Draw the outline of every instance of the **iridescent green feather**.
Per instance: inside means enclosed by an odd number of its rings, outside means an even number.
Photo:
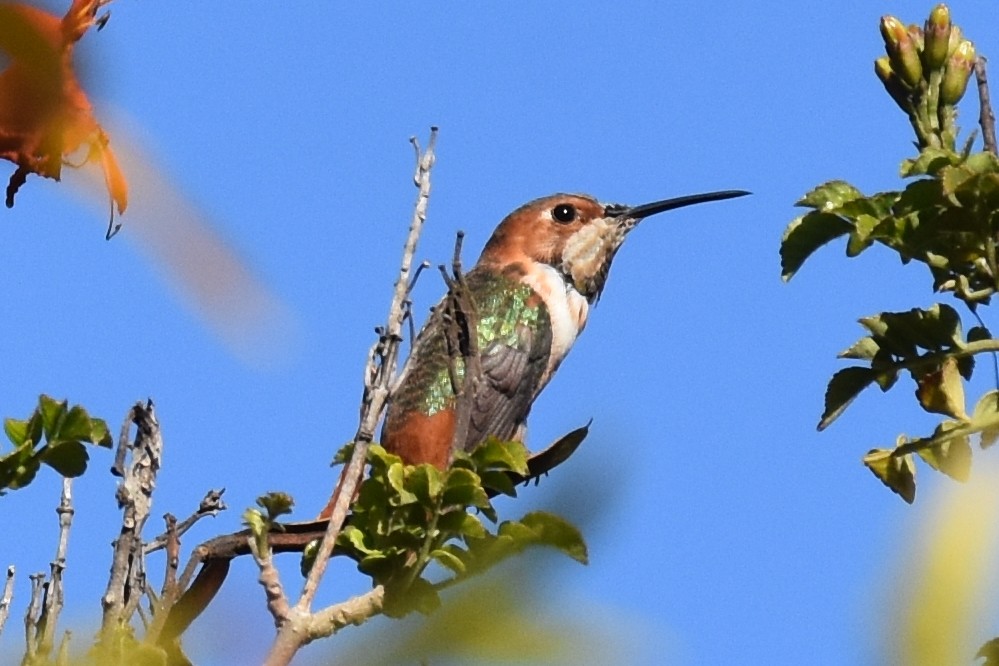
[[[550,326],[547,309],[527,285],[505,276],[483,270],[474,270],[466,276],[468,290],[475,304],[478,322],[477,337],[480,353],[495,343],[516,347],[522,345],[524,338],[520,333],[524,327],[534,330]],[[429,416],[453,405],[454,394],[449,368],[452,362],[448,354],[441,313],[435,312],[417,340],[405,382],[393,397],[396,408],[406,412],[415,409]],[[457,377],[462,380],[464,373],[464,362],[460,357],[453,360]],[[547,350],[523,350],[527,351],[547,353]],[[538,336],[527,336],[531,340],[538,341]]]

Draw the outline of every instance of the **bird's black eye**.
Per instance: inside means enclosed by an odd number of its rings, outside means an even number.
[[[573,205],[566,203],[562,203],[555,206],[551,213],[554,219],[561,223],[569,223],[575,220],[577,216],[577,210]]]

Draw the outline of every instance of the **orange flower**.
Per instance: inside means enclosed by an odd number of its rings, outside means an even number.
[[[18,165],[6,188],[6,206],[12,208],[15,194],[31,173],[59,180],[62,165],[75,166],[65,159],[85,145],[87,151],[84,161],[100,162],[110,197],[121,215],[127,206],[127,183],[109,146],[109,138],[94,118],[91,105],[76,76],[73,66],[73,49],[76,43],[95,22],[98,9],[111,0],[74,0],[63,19],[26,4],[0,1],[0,48],[9,58],[9,66],[0,73],[0,157]]]

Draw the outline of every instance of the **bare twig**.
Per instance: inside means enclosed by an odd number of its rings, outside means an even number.
[[[165,540],[166,558],[166,567],[163,586],[160,595],[155,595],[151,590],[147,590],[147,595],[150,599],[153,615],[152,619],[146,623],[146,640],[150,642],[156,642],[168,620],[170,610],[177,602],[183,589],[178,584],[177,578],[180,556],[180,543],[178,523],[175,517],[168,513],[163,516],[166,524]]]
[[[384,331],[370,353],[365,372],[365,380],[360,421],[354,440],[350,459],[340,475],[331,503],[323,513],[329,515],[329,523],[291,619],[303,618],[303,622],[308,620],[312,603],[341,529],[362,477],[368,448],[387,402],[397,369],[402,326],[405,320],[405,302],[408,296],[412,264],[418,240],[425,220],[430,191],[430,173],[434,163],[437,128],[432,127],[426,150],[422,152],[415,136],[411,140],[416,156],[414,182],[419,191],[404,249],[399,276],[395,284],[393,297]],[[286,664],[308,639],[298,621],[286,621],[281,624],[268,658],[268,664]]]
[[[117,489],[118,504],[123,510],[122,525],[119,536],[113,544],[114,552],[110,579],[102,603],[103,609],[102,636],[110,636],[113,629],[127,623],[137,608],[146,588],[143,548],[141,534],[151,508],[152,498],[162,454],[162,439],[152,400],[145,404],[137,403],[128,412],[119,442],[115,470],[123,477]],[[135,442],[129,441],[130,423],[136,426]],[[131,464],[126,468],[124,451],[131,452]]]
[[[9,615],[13,594],[15,575],[15,567],[11,564],[7,569],[5,582],[2,595],[0,598],[0,633],[2,633],[5,623]]]
[[[438,267],[448,288],[442,314],[445,325],[445,337],[449,354],[449,371],[452,388],[455,398],[455,426],[450,449],[451,453],[464,447],[467,439],[473,405],[472,400],[482,379],[481,360],[478,345],[478,313],[466,283],[461,262],[461,256],[464,234],[460,230],[457,234],[452,262],[452,276],[448,275],[444,265]],[[459,374],[459,361],[462,370]]]
[[[72,503],[72,479],[64,477],[60,501],[56,511],[58,516],[60,529],[56,555],[50,565],[50,578],[47,585],[39,623],[40,635],[38,639],[38,649],[41,654],[46,655],[50,654],[54,645],[54,639],[57,622],[64,603],[63,573],[65,569],[69,537],[74,511]]]
[[[166,524],[166,533],[167,537],[166,546],[167,555],[166,560],[166,570],[164,578],[164,583],[161,596],[176,596],[176,576],[179,565],[179,557],[180,543],[177,519],[172,514],[168,513],[164,515],[164,520]]]
[[[176,524],[176,533],[178,537],[182,536],[199,520],[208,516],[214,516],[227,508],[221,497],[226,490],[223,488],[219,490],[210,490],[202,500],[197,510],[186,519]],[[148,555],[165,547],[168,539],[168,532],[164,532],[145,544],[144,549],[145,554]]]
[[[44,572],[28,575],[31,583],[31,596],[24,620],[26,649],[22,664],[32,664],[38,655],[38,649],[39,625],[46,585]]]
[[[987,59],[983,56],[977,56],[974,67],[978,89],[980,105],[980,112],[979,123],[982,130],[985,149],[993,154],[997,154],[997,145],[995,123],[995,117],[991,106],[986,69]]]

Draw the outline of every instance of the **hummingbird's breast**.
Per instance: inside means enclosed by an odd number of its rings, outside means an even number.
[[[544,376],[546,383],[562,361],[585,326],[588,316],[589,302],[560,272],[550,265],[539,262],[531,262],[530,266],[526,267],[521,281],[530,287],[539,295],[546,305],[551,323],[552,335],[551,351]]]

